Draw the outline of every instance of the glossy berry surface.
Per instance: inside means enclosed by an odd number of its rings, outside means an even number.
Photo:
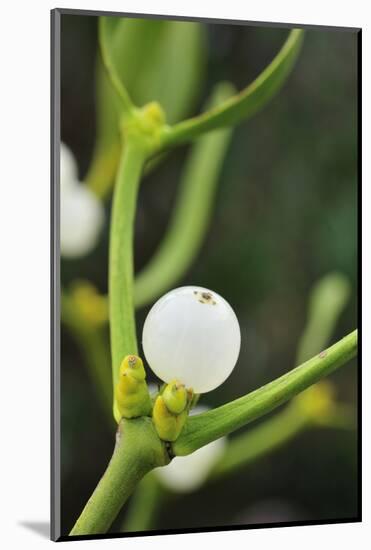
[[[241,338],[238,320],[233,310],[226,300],[213,291],[201,287],[187,286],[172,290],[159,299],[151,309],[144,324],[142,341],[144,354],[150,367],[161,380],[168,383],[175,378],[197,393],[209,392],[223,383],[231,373],[237,361],[240,349]]]

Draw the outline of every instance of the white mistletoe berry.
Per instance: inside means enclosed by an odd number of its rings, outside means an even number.
[[[65,192],[66,190],[76,186],[78,182],[78,169],[76,161],[72,152],[62,141],[60,147],[60,181],[61,191]]]
[[[155,471],[162,484],[169,489],[178,492],[191,492],[199,488],[203,484],[212,468],[217,462],[225,450],[226,442],[226,438],[223,437],[201,448],[189,455],[182,457],[175,457],[170,464],[164,467],[158,468]],[[198,406],[190,413],[190,416],[199,414],[208,410],[208,407]]]
[[[175,379],[179,380],[196,393],[203,393],[211,391],[223,383],[231,373],[238,359],[241,339],[238,320],[233,310],[226,300],[216,293],[205,288],[194,286],[187,286],[172,290],[159,299],[154,305],[146,318],[143,330],[143,351],[149,366],[160,379],[167,383]]]
[[[91,251],[96,245],[104,220],[104,211],[103,206],[99,200],[89,188],[78,181],[76,162],[70,150],[63,144],[61,144],[60,169],[60,237],[61,253],[63,257],[73,258],[85,255]]]

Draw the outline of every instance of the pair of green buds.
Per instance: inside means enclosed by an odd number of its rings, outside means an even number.
[[[175,441],[178,437],[183,428],[194,399],[193,390],[187,388],[179,381],[173,380],[160,391],[153,404],[146,381],[146,373],[141,359],[133,354],[124,358],[120,366],[119,375],[119,380],[115,388],[114,411],[114,416],[118,424],[122,418],[130,419],[142,416],[151,416],[158,435],[163,441]]]

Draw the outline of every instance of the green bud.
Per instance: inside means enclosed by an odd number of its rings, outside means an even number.
[[[148,387],[145,380],[146,375],[142,360],[138,357],[134,355],[130,355],[125,357],[120,366],[119,379],[115,389],[114,416],[117,422],[123,418],[132,418],[149,415],[152,407]]]
[[[166,405],[169,411],[175,414],[180,414],[185,408],[187,404],[187,392],[185,386],[177,381],[171,381],[166,387],[163,393],[163,398]]]
[[[168,384],[160,395],[156,399],[153,409],[152,417],[155,428],[160,438],[166,441],[176,441],[181,432],[187,419],[190,405],[193,398],[193,390],[187,390],[183,384],[175,380]]]

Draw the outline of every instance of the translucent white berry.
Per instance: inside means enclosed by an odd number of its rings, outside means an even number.
[[[66,193],[61,196],[61,251],[63,256],[74,257],[83,256],[92,250],[96,245],[103,223],[103,210],[98,200],[89,189],[80,184],[74,190]]]
[[[212,468],[220,458],[224,451],[226,443],[226,438],[221,438],[199,449],[190,455],[183,457],[175,457],[170,464],[164,467],[156,469],[155,471],[162,484],[171,490],[178,492],[190,492],[195,490],[203,484]],[[197,406],[189,415],[198,414],[209,409],[206,407]]]
[[[61,190],[65,191],[66,189],[70,189],[76,185],[78,181],[78,169],[76,161],[72,152],[64,143],[60,143],[60,180]]]
[[[104,220],[104,212],[103,205],[90,189],[78,181],[77,176],[77,168],[75,160],[70,150],[63,144],[61,144],[60,171],[61,169],[60,202],[60,236],[61,254],[65,257],[72,258],[82,256],[88,253],[96,246],[100,232],[102,228]]]
[[[168,292],[155,303],[146,318],[143,330],[143,349],[147,362],[158,378],[168,383],[176,378],[197,393],[203,393],[213,390],[224,382],[231,373],[238,359],[241,339],[238,320],[230,305],[218,294],[202,287],[186,286]]]

